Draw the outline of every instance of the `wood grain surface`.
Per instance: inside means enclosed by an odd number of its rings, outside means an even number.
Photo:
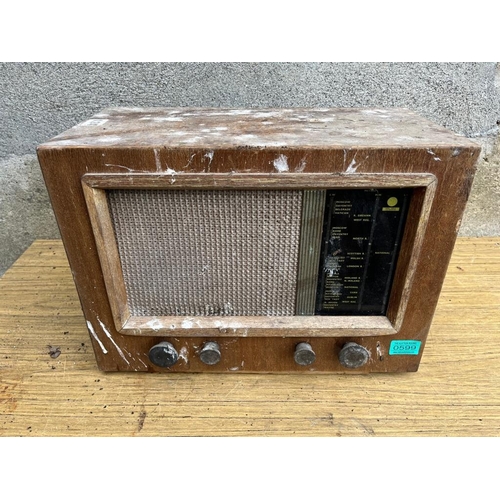
[[[458,239],[418,373],[346,375],[299,375],[104,373],[98,370],[68,264],[61,241],[36,241],[0,280],[0,435],[5,436],[293,436],[500,436],[500,238]]]

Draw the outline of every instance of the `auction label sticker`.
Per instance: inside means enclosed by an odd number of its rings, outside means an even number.
[[[421,341],[411,340],[392,340],[390,346],[389,355],[418,355],[420,349]]]

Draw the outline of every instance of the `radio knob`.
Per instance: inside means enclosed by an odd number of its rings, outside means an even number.
[[[368,361],[370,357],[369,351],[365,347],[353,342],[349,342],[344,345],[339,354],[339,360],[342,366],[352,369],[359,368],[365,365]]]
[[[220,348],[217,342],[210,341],[205,343],[200,351],[199,356],[201,360],[204,364],[210,365],[214,365],[218,363],[221,359],[221,355]]]
[[[151,362],[156,365],[160,367],[169,367],[173,366],[177,362],[179,357],[177,352],[173,345],[169,342],[164,341],[152,347],[149,351],[148,355]]]
[[[310,344],[305,342],[302,342],[297,345],[295,349],[294,358],[295,362],[299,365],[306,366],[310,365],[315,362],[316,357],[315,353],[312,348]]]

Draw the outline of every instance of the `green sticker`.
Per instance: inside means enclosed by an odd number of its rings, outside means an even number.
[[[418,355],[420,349],[421,341],[411,340],[392,340],[390,346],[389,355]]]

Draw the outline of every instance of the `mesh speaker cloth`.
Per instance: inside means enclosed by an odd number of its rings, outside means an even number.
[[[130,311],[135,316],[185,315],[190,316],[268,316],[295,315],[295,305],[302,199],[302,191],[280,190],[145,190],[108,190],[107,196],[122,266]]]

